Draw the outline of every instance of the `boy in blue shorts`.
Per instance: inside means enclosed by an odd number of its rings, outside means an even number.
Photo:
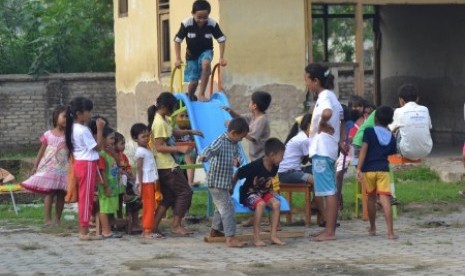
[[[387,127],[393,120],[393,109],[387,106],[382,106],[376,109],[375,120],[375,126],[366,128],[363,137],[363,142],[359,156],[359,160],[356,171],[360,181],[364,180],[366,184],[366,188],[368,195],[368,203],[367,203],[369,222],[370,222],[369,235],[373,236],[376,235],[376,228],[375,224],[377,195],[379,195],[380,202],[383,210],[387,226],[387,234],[389,239],[398,239],[394,233],[393,228],[393,218],[391,208],[391,197],[389,167],[388,156],[397,153],[396,140]]]
[[[211,63],[213,56],[213,44],[212,39],[215,38],[219,44],[220,52],[220,57],[219,62],[222,67],[227,65],[227,61],[223,58],[226,38],[222,32],[217,22],[210,18],[211,6],[206,0],[198,0],[193,3],[192,12],[192,16],[183,21],[179,30],[174,39],[176,59],[175,66],[179,68],[182,64],[181,54],[181,43],[185,37],[187,45],[186,56],[187,65],[184,72],[184,81],[189,82],[188,91],[188,95],[191,100],[196,100],[195,92],[200,79],[200,89],[199,100],[206,101],[205,92],[211,70]]]

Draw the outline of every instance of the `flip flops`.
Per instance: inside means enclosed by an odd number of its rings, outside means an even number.
[[[103,239],[113,239],[122,238],[122,235],[118,233],[112,232],[111,234],[106,236],[104,235],[102,235]]]
[[[159,232],[155,232],[157,233],[153,233],[152,238],[155,239],[166,239],[166,236],[163,234]]]
[[[102,236],[100,235],[96,235],[96,236],[88,234],[84,235],[79,235],[79,240],[82,241],[88,241],[101,240],[102,238]]]

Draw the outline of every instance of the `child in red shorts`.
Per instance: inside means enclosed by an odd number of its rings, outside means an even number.
[[[284,245],[286,244],[279,239],[277,235],[277,228],[279,223],[280,211],[280,202],[275,196],[272,185],[272,178],[277,175],[278,167],[283,158],[285,147],[283,143],[278,138],[270,138],[265,143],[265,156],[239,168],[234,178],[233,183],[240,179],[246,178],[244,185],[240,187],[240,203],[254,211],[254,218],[253,222],[254,232],[254,244],[258,247],[263,247],[267,245],[260,239],[260,223],[266,206],[272,209],[271,228],[271,241],[273,244]]]

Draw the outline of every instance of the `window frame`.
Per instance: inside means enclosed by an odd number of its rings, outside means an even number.
[[[171,72],[171,45],[169,21],[169,0],[157,0],[157,9],[158,7],[157,16],[158,28],[157,32],[158,40],[158,56],[160,72],[161,73]],[[168,33],[166,37],[164,35],[164,22],[167,22],[168,26]],[[165,60],[165,57],[168,57],[168,60]]]
[[[129,4],[128,1],[130,0],[118,0],[118,15],[120,18],[123,17],[128,17]]]

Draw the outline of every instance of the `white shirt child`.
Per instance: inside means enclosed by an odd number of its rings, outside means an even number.
[[[157,168],[154,156],[152,152],[148,149],[144,147],[143,147],[138,146],[136,150],[135,155],[135,159],[137,160],[141,158],[143,158],[142,172],[142,184],[145,183],[155,183],[159,178],[157,170]],[[137,171],[136,173],[136,180],[135,187],[136,187],[140,184],[139,181],[139,176]]]
[[[427,107],[419,105],[414,101],[406,103],[403,107],[398,108],[394,111],[393,122],[389,127],[391,131],[392,131],[398,128],[400,137],[400,141],[398,143],[398,147],[402,156],[412,160],[417,160],[426,157],[431,152],[433,144],[430,132],[432,127],[430,115]]]
[[[283,159],[279,165],[278,173],[282,173],[286,172],[290,170],[300,170],[301,166],[302,159],[304,156],[308,156],[309,151],[310,139],[302,129],[301,131],[287,142],[284,154]]]
[[[97,146],[97,143],[88,127],[78,123],[74,123],[73,126],[72,138],[74,160],[91,161],[98,160],[99,156],[98,152],[93,149]]]

